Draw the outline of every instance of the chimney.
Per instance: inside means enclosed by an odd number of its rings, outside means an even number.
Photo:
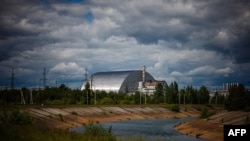
[[[146,68],[147,67],[143,66],[142,75],[142,79],[143,85],[145,82],[145,78]]]

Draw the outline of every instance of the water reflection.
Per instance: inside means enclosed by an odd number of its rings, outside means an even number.
[[[194,118],[182,118],[178,119],[157,119],[137,120],[123,121],[106,123],[101,124],[106,128],[110,128],[108,127],[112,126],[112,133],[113,133],[121,140],[126,140],[126,141],[131,139],[134,140],[145,140],[149,141],[153,140],[162,141],[170,141],[168,140],[175,141],[202,141],[202,139],[184,135],[178,132],[174,129],[174,125],[184,122],[194,120]],[[82,132],[85,129],[83,127],[79,127],[74,129],[76,131]]]

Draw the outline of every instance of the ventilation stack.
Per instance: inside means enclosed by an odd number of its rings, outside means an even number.
[[[145,82],[145,78],[146,68],[147,67],[143,66],[142,75],[142,79],[143,85]]]

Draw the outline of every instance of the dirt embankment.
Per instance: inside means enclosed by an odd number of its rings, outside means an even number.
[[[66,130],[75,127],[84,125],[91,121],[98,123],[127,120],[144,119],[172,118],[193,117],[200,117],[200,112],[196,108],[191,107],[193,106],[181,108],[180,112],[172,112],[169,108],[158,106],[120,106],[103,106],[101,107],[77,107],[55,108],[48,107],[30,108],[26,108],[25,111],[28,111],[35,119],[38,124],[45,127],[62,129]],[[209,140],[214,140],[223,141],[223,127],[225,124],[232,125],[250,124],[250,112],[245,112],[235,111],[231,112],[225,111],[221,111],[207,119],[199,119],[189,122],[179,124],[175,126],[176,130],[184,134],[193,136]]]
[[[176,130],[184,134],[194,136],[213,141],[223,141],[224,139],[223,135],[224,125],[240,125],[249,124],[250,122],[250,112],[234,111],[229,112],[227,111],[222,111],[206,119],[200,119],[193,121],[181,124],[175,127]]]
[[[184,108],[186,109],[176,113],[165,107],[145,106],[124,107],[112,106],[106,106],[104,107],[81,107],[59,108],[49,108],[44,107],[40,108],[30,108],[26,109],[35,119],[39,125],[47,127],[63,129],[67,129],[72,128],[77,126],[81,126],[86,124],[90,121],[97,123],[109,122],[114,121],[132,120],[139,119],[149,119],[166,118],[170,118],[193,117],[198,117],[201,113],[194,108]]]

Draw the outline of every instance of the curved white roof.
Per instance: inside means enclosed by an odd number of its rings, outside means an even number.
[[[103,72],[94,73],[88,81],[91,86],[92,83],[92,89],[95,90],[103,90],[107,92],[113,91],[114,92],[135,92],[138,87],[138,82],[142,81],[142,70],[134,70],[130,71],[121,71]],[[146,72],[145,75],[145,80],[154,80],[154,79],[150,74]],[[81,89],[82,91],[85,87],[85,84],[84,82]]]

